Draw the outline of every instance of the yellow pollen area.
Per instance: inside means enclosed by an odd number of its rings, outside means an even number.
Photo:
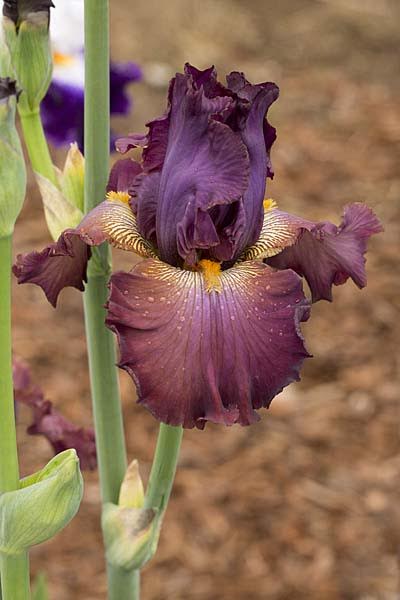
[[[274,200],[270,198],[265,198],[263,202],[264,210],[265,212],[269,210],[277,208],[278,206],[275,200]]]
[[[199,261],[198,267],[202,274],[204,278],[206,291],[209,292],[214,291],[218,293],[222,293],[222,284],[220,276],[221,272],[221,263],[205,259]]]
[[[72,64],[75,60],[72,56],[55,51],[54,53],[53,51],[53,61],[55,65],[63,66],[67,66]]]
[[[129,204],[130,196],[127,192],[117,191],[118,192],[113,191],[109,191],[106,195],[107,200],[113,201],[117,200],[127,204]]]

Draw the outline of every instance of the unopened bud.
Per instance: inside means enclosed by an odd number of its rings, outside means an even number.
[[[26,185],[26,169],[19,137],[15,127],[15,111],[17,94],[16,83],[8,78],[0,78],[0,203],[0,237],[11,235],[15,223],[23,204]]]
[[[16,555],[27,550],[32,546],[43,542],[51,538],[67,525],[76,513],[81,501],[83,490],[83,482],[79,467],[79,461],[75,450],[71,449],[63,452],[54,457],[42,470],[22,480],[18,490],[7,492],[0,494],[0,552],[9,555]]]
[[[52,71],[52,62],[49,38],[49,30],[50,8],[53,4],[51,0],[5,0],[3,7],[3,25],[4,37],[10,53],[11,61],[18,84],[22,90],[21,98],[19,109],[22,113],[31,112],[39,109],[40,102],[44,97],[50,84]]]
[[[139,569],[153,556],[157,544],[158,536],[157,511],[151,508],[144,508],[144,491],[138,468],[138,463],[135,459],[129,466],[121,486],[118,505],[107,503],[103,506],[102,519],[102,527],[105,544],[107,561],[115,567],[126,570]]]

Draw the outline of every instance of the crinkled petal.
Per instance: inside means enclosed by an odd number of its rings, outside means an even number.
[[[196,91],[190,76],[178,74],[175,79],[172,99],[167,153],[161,175],[156,220],[157,242],[161,258],[171,264],[178,264],[179,258],[191,262],[194,249],[213,246],[219,243],[210,233],[209,222],[202,213],[208,213],[214,206],[229,204],[238,201],[247,187],[248,175],[248,158],[246,149],[240,138],[227,126],[209,118],[211,114],[218,112],[231,103],[231,98],[227,97],[206,98],[202,89]],[[140,193],[137,200],[140,204]]]
[[[87,263],[91,254],[89,246],[97,246],[106,241],[119,248],[135,252],[143,257],[154,256],[154,251],[150,243],[143,239],[137,229],[136,218],[128,204],[117,200],[103,202],[85,216],[77,228],[69,229],[62,233],[58,240],[41,251],[18,256],[13,271],[19,283],[34,283],[42,288],[48,300],[52,305],[56,306],[58,296],[63,287],[72,286],[83,292],[86,279]]]
[[[292,381],[299,379],[299,370],[304,359],[307,355],[298,325],[308,317],[309,305],[304,297],[300,278],[292,271],[275,271],[260,262],[246,262],[222,272],[212,291],[203,273],[177,269],[157,260],[145,260],[128,273],[118,272],[112,276],[110,286],[111,291],[108,306],[107,325],[117,334],[121,353],[120,366],[132,376],[137,385],[139,399],[160,421],[173,425],[204,428],[205,420],[230,425],[236,422],[246,426],[258,419],[255,409],[268,406],[274,396]]]
[[[300,229],[297,241],[275,256],[267,259],[268,264],[279,269],[293,269],[299,274],[305,277],[311,289],[313,302],[323,299],[332,301],[332,285],[341,285],[350,277],[359,288],[366,286],[365,255],[368,240],[371,235],[382,231],[382,226],[379,220],[369,207],[360,203],[355,203],[345,207],[343,218],[339,227],[328,222],[324,222],[306,226]]]
[[[227,78],[229,88],[236,93],[240,100],[237,109],[228,123],[235,129],[239,131],[249,153],[250,165],[250,172],[249,183],[243,198],[243,203],[246,214],[247,225],[238,244],[236,258],[248,246],[254,244],[258,238],[263,224],[263,201],[265,193],[266,178],[274,176],[270,159],[270,149],[276,137],[275,129],[269,124],[265,117],[271,104],[278,98],[279,88],[273,83],[265,83],[253,85],[247,81],[242,73],[233,72]]]
[[[17,278],[19,284],[26,283],[34,283],[42,288],[49,302],[55,307],[59,293],[64,287],[71,286],[83,292],[86,279],[87,263],[90,257],[90,248],[80,238],[75,229],[64,231],[56,242],[46,247],[40,252],[35,251],[24,255],[19,254],[13,267],[13,273]]]

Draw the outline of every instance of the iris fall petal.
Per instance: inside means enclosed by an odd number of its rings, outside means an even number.
[[[267,259],[268,264],[279,269],[293,269],[299,274],[305,277],[311,289],[313,302],[323,299],[332,301],[332,285],[342,285],[350,277],[359,288],[366,286],[365,255],[368,240],[371,235],[382,231],[382,226],[379,220],[369,207],[360,203],[355,203],[345,207],[342,222],[338,227],[329,222],[315,223],[299,230],[299,235],[297,241],[275,256]]]
[[[308,304],[303,295],[300,278],[292,271],[275,271],[260,262],[247,262],[222,272],[213,280],[207,280],[202,273],[177,269],[159,261],[150,259],[139,264],[130,273],[118,272],[111,277],[107,324],[118,336],[121,354],[120,367],[128,371],[137,384],[139,399],[159,420],[169,424],[203,428],[206,421],[230,425],[237,422],[245,426],[258,419],[255,409],[268,406],[273,397],[292,381],[299,379],[299,368],[307,355],[299,329],[299,323],[308,318]]]
[[[86,278],[87,264],[91,254],[90,246],[97,246],[106,241],[110,242],[113,246],[126,250],[133,251],[144,257],[153,256],[154,252],[150,243],[143,239],[138,232],[136,224],[136,219],[128,204],[117,199],[109,201],[105,201],[88,213],[77,228],[67,230],[61,234],[58,240],[41,251],[18,256],[13,271],[19,283],[33,283],[40,286],[51,304],[56,307],[58,295],[63,288],[71,286],[83,291]]]

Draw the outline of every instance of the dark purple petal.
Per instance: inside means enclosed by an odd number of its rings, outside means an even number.
[[[91,254],[89,246],[97,246],[108,240],[115,247],[135,252],[143,257],[154,256],[154,252],[150,244],[139,235],[137,228],[136,219],[129,205],[118,200],[103,202],[87,214],[77,228],[67,230],[61,234],[58,240],[41,251],[18,256],[13,271],[19,283],[33,283],[41,287],[50,303],[55,307],[60,290],[68,286],[72,286],[83,292],[86,277],[87,263]]]
[[[147,260],[136,266],[131,273],[116,272],[111,278],[107,325],[117,334],[121,353],[120,366],[132,376],[137,385],[139,400],[161,421],[171,424],[203,428],[206,420],[230,425],[236,422],[246,426],[259,418],[254,409],[268,406],[275,395],[291,382],[299,379],[300,366],[307,355],[300,332],[299,323],[308,318],[309,306],[303,295],[300,278],[293,271],[274,271],[260,262],[244,263],[215,275],[177,269],[156,260]]]
[[[196,248],[208,248],[219,245],[218,238],[213,235],[207,214],[214,206],[230,204],[239,200],[246,188],[248,176],[248,158],[246,149],[240,139],[228,126],[210,119],[210,115],[221,110],[232,102],[230,97],[207,99],[202,90],[194,89],[190,76],[177,74],[172,95],[168,148],[161,174],[156,220],[157,242],[161,259],[172,264],[177,264],[180,258],[189,262],[194,262]]]
[[[31,374],[27,365],[18,359],[13,359],[14,394],[15,402],[29,406],[32,409],[34,420],[27,430],[30,435],[43,435],[51,444],[55,454],[69,448],[75,448],[79,457],[81,469],[95,469],[97,464],[96,455],[95,437],[93,429],[80,427],[72,423],[56,410],[51,402],[45,399],[42,390],[31,381]]]
[[[246,216],[246,227],[237,249],[236,257],[248,246],[254,244],[258,238],[263,224],[263,203],[265,192],[266,178],[274,176],[270,159],[270,149],[276,137],[276,131],[268,122],[265,117],[270,106],[278,98],[279,88],[273,83],[265,83],[253,85],[247,81],[242,73],[233,72],[227,78],[229,88],[236,93],[239,99],[237,109],[228,122],[230,126],[239,131],[249,153],[250,165],[250,172],[249,183],[243,198],[243,204]]]
[[[144,238],[151,241],[156,245],[156,216],[159,193],[159,189],[161,174],[158,170],[140,177],[135,180],[134,185],[130,188],[130,192],[134,197],[131,205],[137,217],[138,228]],[[140,197],[140,203],[137,199],[138,194]]]
[[[118,192],[127,192],[133,184],[135,179],[142,171],[141,165],[132,159],[128,158],[129,159],[123,159],[116,161],[111,169],[107,186],[107,192],[111,191]]]
[[[142,72],[139,66],[132,62],[122,63],[110,62],[110,113],[127,115],[131,107],[131,100],[126,88],[128,84],[142,80]]]
[[[90,257],[90,248],[80,238],[76,230],[71,229],[62,233],[57,242],[46,247],[40,252],[35,251],[24,255],[19,254],[13,267],[13,273],[17,278],[19,284],[26,283],[34,283],[42,288],[49,302],[55,307],[59,293],[64,287],[71,286],[83,292],[86,279],[87,263]]]
[[[146,123],[149,130],[148,134],[142,134],[134,133],[117,139],[115,144],[117,151],[123,154],[136,147],[143,148],[142,161],[143,159],[143,168],[145,172],[149,172],[161,169],[165,158],[168,140],[169,122],[169,113]]]
[[[327,222],[318,223],[300,230],[297,242],[285,249],[277,255],[267,259],[268,264],[279,269],[293,269],[299,274],[305,277],[311,289],[313,302],[323,299],[332,300],[332,285],[341,285],[350,277],[359,288],[366,286],[365,255],[368,240],[371,235],[382,231],[382,226],[379,220],[370,208],[360,203],[355,203],[345,207],[343,218],[339,227]]]

